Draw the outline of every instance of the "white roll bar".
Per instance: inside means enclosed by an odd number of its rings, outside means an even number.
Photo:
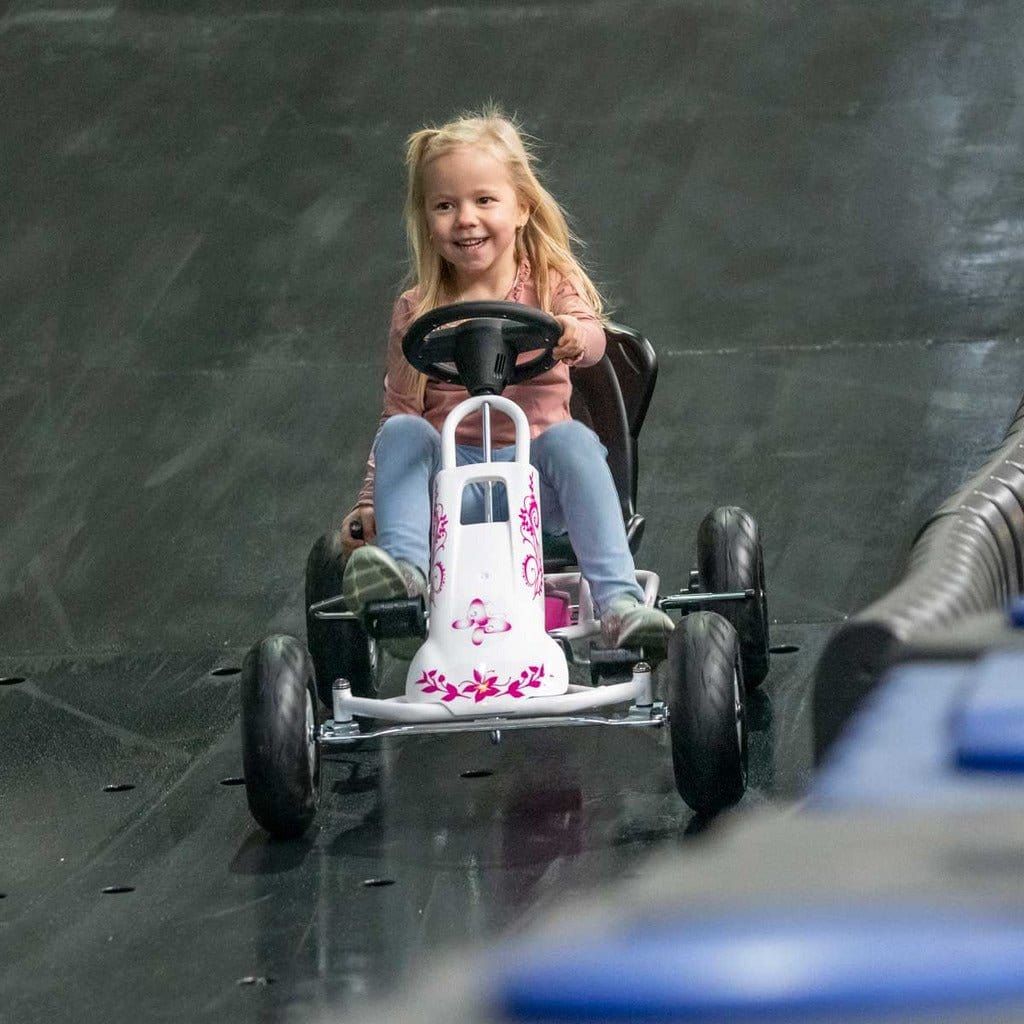
[[[483,395],[468,398],[455,407],[446,418],[442,430],[442,469],[452,469],[456,467],[456,429],[464,418],[480,409],[486,402],[493,410],[506,414],[512,419],[516,434],[516,462],[529,464],[530,428],[525,414],[519,406],[510,400],[500,396],[490,395]]]

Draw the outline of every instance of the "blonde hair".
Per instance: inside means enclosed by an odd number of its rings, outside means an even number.
[[[517,265],[524,256],[529,260],[541,308],[550,313],[552,270],[573,279],[578,289],[600,317],[605,305],[599,292],[572,251],[572,244],[583,244],[570,230],[564,210],[538,179],[535,169],[536,160],[520,127],[491,102],[479,112],[468,112],[441,126],[421,129],[408,137],[406,150],[407,190],[404,212],[410,259],[408,286],[418,286],[419,300],[415,313],[416,317],[454,298],[454,280],[450,266],[435,249],[429,237],[423,182],[425,167],[433,160],[461,146],[482,146],[505,165],[517,196],[530,212],[525,226],[516,233],[515,254]]]

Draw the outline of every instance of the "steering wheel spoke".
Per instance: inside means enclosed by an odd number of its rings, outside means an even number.
[[[557,361],[551,354],[550,349],[539,353],[535,358],[522,363],[517,363],[509,383],[517,384],[545,372],[554,366]]]
[[[536,329],[526,325],[512,321],[507,321],[502,324],[501,332],[504,339],[512,343],[518,353],[544,347],[543,342],[538,342],[538,333]]]
[[[457,327],[431,331],[424,340],[422,352],[425,359],[432,363],[450,363],[453,359],[458,331]]]

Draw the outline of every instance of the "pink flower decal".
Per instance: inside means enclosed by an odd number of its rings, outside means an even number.
[[[458,685],[448,682],[443,674],[434,669],[423,671],[415,683],[427,694],[440,693],[442,702],[471,699],[478,704],[492,698],[505,696],[520,700],[528,696],[524,689],[541,687],[545,676],[544,665],[531,666],[509,677],[503,685],[499,684],[497,674],[487,670],[473,670],[473,680],[464,680]]]
[[[541,687],[544,677],[544,665],[530,666],[520,672],[518,678],[510,678],[506,690],[506,695],[518,698],[526,696],[522,691],[523,687],[536,688]]]
[[[432,549],[431,554],[431,572],[430,576],[431,590],[430,599],[432,605],[437,595],[441,593],[446,581],[446,570],[439,556],[445,547],[448,534],[448,518],[444,510],[442,502],[434,502],[432,513],[431,534]]]
[[[473,670],[473,681],[463,686],[462,691],[463,696],[473,696],[475,702],[479,703],[488,697],[500,695],[500,690],[497,684],[498,679],[496,674]]]
[[[416,683],[425,694],[440,693],[444,695],[440,698],[444,702],[450,702],[462,696],[458,686],[447,681],[444,674],[435,669],[423,671]]]
[[[521,567],[523,579],[535,599],[542,595],[544,584],[542,543],[539,535],[540,525],[540,509],[534,490],[534,482],[531,476],[530,483],[530,490],[519,513],[520,534],[528,550]]]
[[[444,674],[438,674],[438,670],[434,669],[428,671],[424,671],[416,682],[416,685],[421,687],[424,693],[430,693],[439,692],[445,684],[445,678]]]
[[[538,687],[542,684],[544,676],[544,665],[538,666],[530,666],[520,674],[520,678],[524,680],[524,685],[534,688]]]
[[[455,620],[452,624],[452,628],[457,630],[468,629],[473,629],[471,638],[474,646],[480,646],[487,635],[506,632],[512,629],[510,622],[500,617],[488,614],[485,604],[480,598],[474,598],[470,604],[466,618]]]

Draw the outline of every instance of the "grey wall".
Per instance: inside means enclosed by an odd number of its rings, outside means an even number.
[[[409,131],[492,96],[542,139],[547,179],[590,244],[585,254],[620,318],[648,334],[662,357],[662,376],[642,446],[641,506],[651,520],[642,559],[674,585],[685,577],[697,519],[715,501],[744,503],[763,521],[774,615],[785,621],[838,621],[882,591],[916,526],[996,441],[1019,396],[1022,105],[1019,50],[1024,12],[1016,3],[784,4],[674,2],[484,5],[142,2],[65,4],[14,1],[0,5],[0,340],[0,649],[7,655],[206,648],[244,644],[272,627],[298,628],[302,563],[310,542],[349,505],[377,419],[385,322],[403,268],[401,148]]]

